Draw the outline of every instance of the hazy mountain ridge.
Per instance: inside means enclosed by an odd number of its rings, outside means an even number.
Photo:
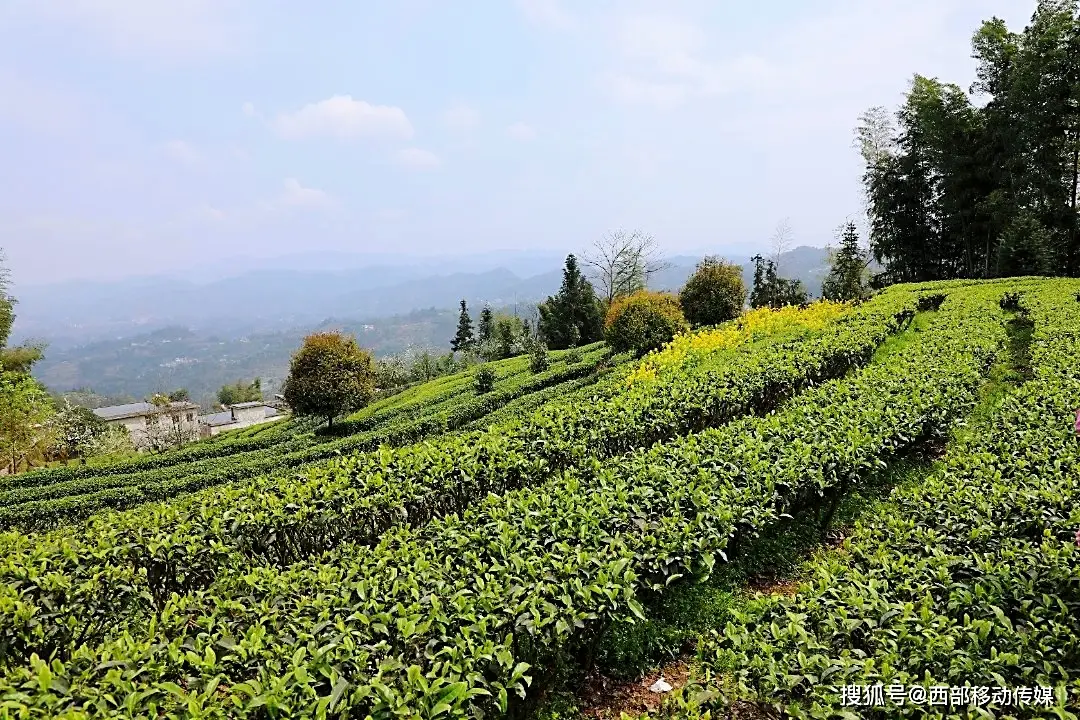
[[[562,268],[550,266],[546,272],[524,277],[502,267],[481,272],[409,277],[380,268],[363,269],[373,277],[358,287],[355,272],[254,270],[234,278],[200,285],[168,278],[138,278],[122,283],[112,298],[102,289],[81,301],[53,295],[51,306],[63,304],[84,314],[103,302],[111,303],[114,312],[103,326],[82,325],[90,342],[56,342],[43,332],[25,334],[53,341],[34,374],[54,391],[89,387],[101,394],[142,396],[186,386],[196,400],[209,398],[222,384],[260,376],[270,392],[282,382],[292,353],[305,335],[317,329],[336,328],[355,334],[363,345],[380,357],[402,352],[409,348],[431,348],[445,353],[456,326],[458,300],[467,299],[475,321],[483,304],[526,315],[535,304],[559,289]],[[802,279],[813,294],[819,294],[821,280],[827,271],[826,250],[800,246],[781,256],[781,274]],[[188,307],[157,320],[146,308],[124,311],[121,299],[126,292],[160,293],[164,287],[172,290],[174,303],[203,297],[205,311],[218,313],[201,316]],[[678,256],[669,259],[670,266],[649,279],[653,289],[678,290],[693,270],[700,257]],[[31,313],[40,298],[32,298],[17,309],[31,317],[24,327],[48,328],[49,314],[38,320]],[[742,267],[748,288],[754,271],[751,263]],[[163,307],[165,302],[159,294],[147,307]],[[253,291],[269,287],[273,292],[258,294]],[[273,277],[280,285],[267,283]]]
[[[562,261],[554,256],[525,253],[521,257],[497,258],[509,260],[492,268],[473,261],[474,270],[467,270],[469,262],[458,258],[433,267],[431,259],[413,266],[383,264],[333,270],[258,268],[241,271],[231,277],[200,282],[162,275],[138,277],[111,282],[80,281],[16,288],[19,305],[12,340],[43,339],[55,349],[72,348],[104,338],[126,337],[173,325],[183,325],[199,331],[226,334],[265,332],[315,323],[326,317],[370,318],[404,314],[420,308],[453,306],[460,298],[499,305],[538,301],[558,289]],[[825,252],[819,248],[801,247],[784,254],[780,271],[804,279],[812,290],[819,287]],[[653,286],[671,290],[682,284],[699,256],[677,256],[669,259],[673,266],[650,279]]]

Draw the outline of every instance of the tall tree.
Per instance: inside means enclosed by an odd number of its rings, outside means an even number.
[[[583,255],[583,262],[591,268],[606,308],[617,297],[628,295],[647,287],[650,276],[668,267],[669,263],[661,259],[656,241],[653,236],[638,230],[628,232],[620,229],[606,234],[593,243],[592,247]]]
[[[766,307],[779,308],[790,305],[800,305],[808,302],[808,295],[801,281],[794,279],[786,279],[778,276],[774,260],[770,258],[765,258],[759,254],[754,256],[751,260],[755,263],[754,280],[750,296],[750,304],[752,308]]]
[[[14,299],[9,293],[11,275],[3,263],[3,255],[0,251],[0,455],[3,459],[0,464],[9,473],[19,472],[43,461],[52,446],[57,433],[56,410],[53,400],[42,385],[29,375],[32,364],[41,357],[41,348],[33,346],[6,347],[14,319]]]
[[[522,321],[515,316],[501,315],[495,321],[494,340],[495,356],[489,359],[500,359],[512,357],[524,351],[524,326]]]
[[[980,122],[975,109],[959,87],[916,75],[903,105],[897,114],[898,133],[891,144],[892,152],[882,152],[868,143],[863,152],[868,164],[865,177],[871,217],[871,245],[875,258],[884,265],[893,281],[910,281],[972,276],[976,271],[974,246],[982,242],[978,235],[983,220],[975,214],[988,189],[976,182],[978,174],[977,144],[980,138]]]
[[[868,293],[865,276],[868,259],[859,244],[859,236],[854,222],[849,221],[842,230],[839,248],[832,253],[830,270],[822,285],[822,294],[825,299],[835,301],[850,301],[863,299]]]
[[[780,272],[781,260],[782,255],[790,249],[793,239],[793,233],[789,218],[785,218],[777,224],[772,237],[771,242],[773,253],[772,259],[777,272]]]
[[[466,299],[460,300],[460,312],[457,330],[455,337],[451,341],[451,348],[453,352],[462,352],[471,349],[474,343],[474,338],[472,322],[467,309]]]
[[[494,328],[494,314],[489,306],[485,306],[482,310],[477,328],[477,339],[481,343],[491,339]]]
[[[51,399],[43,387],[27,373],[0,372],[0,457],[4,458],[0,465],[10,474],[25,470],[43,461],[47,452],[54,442],[57,434],[56,411]]]
[[[886,267],[884,281],[928,280],[957,277],[986,277],[1045,266],[1067,275],[1080,275],[1080,209],[1077,204],[1080,181],[1080,14],[1077,0],[1040,0],[1027,28],[1014,33],[997,17],[984,22],[971,39],[978,70],[970,92],[980,95],[979,104],[956,85],[916,75],[903,104],[891,120],[877,107],[862,115],[857,133],[864,161],[871,244],[874,256]]]
[[[582,274],[575,256],[571,253],[565,261],[562,283],[558,292],[539,306],[538,330],[547,347],[553,349],[564,349],[597,341],[603,335],[603,314],[592,285]]]

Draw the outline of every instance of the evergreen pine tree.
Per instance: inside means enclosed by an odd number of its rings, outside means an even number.
[[[789,305],[800,305],[808,302],[808,294],[802,282],[796,279],[787,279],[778,277],[775,263],[772,259],[766,260],[760,255],[756,255],[751,259],[755,264],[753,286],[750,297],[750,304],[752,308],[766,307],[779,308]]]
[[[833,257],[830,270],[822,285],[822,294],[825,299],[835,301],[849,301],[862,299],[868,294],[864,279],[864,273],[867,262],[866,254],[859,248],[859,237],[854,223],[848,222],[844,228],[840,241],[840,247]]]
[[[460,303],[460,312],[457,330],[455,337],[451,340],[451,348],[453,352],[465,351],[473,347],[474,339],[472,322],[467,309],[466,301],[463,299]]]
[[[478,341],[481,343],[491,338],[494,328],[494,314],[490,307],[486,306],[482,310],[477,328]]]
[[[771,298],[770,289],[767,287],[765,273],[765,259],[759,254],[750,259],[755,263],[753,282],[750,297],[750,304],[752,308],[757,308],[769,305]]]
[[[575,256],[571,254],[567,258],[564,268],[563,279],[559,292],[540,305],[538,331],[548,347],[552,349],[565,349],[581,343],[590,343],[599,340],[603,333],[603,319],[600,306],[591,283],[582,275]]]

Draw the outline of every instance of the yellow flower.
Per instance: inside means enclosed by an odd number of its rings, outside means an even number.
[[[684,367],[690,362],[713,353],[762,339],[772,335],[799,329],[817,330],[842,315],[850,307],[846,304],[821,301],[804,309],[793,306],[775,310],[768,308],[750,310],[734,321],[713,329],[682,334],[674,338],[668,345],[648,355],[627,376],[628,385],[651,382],[666,372]]]

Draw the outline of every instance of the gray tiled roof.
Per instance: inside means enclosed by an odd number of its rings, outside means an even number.
[[[104,420],[114,420],[153,414],[161,412],[162,408],[146,402],[140,402],[100,408],[92,410],[96,415]],[[173,410],[180,410],[197,409],[198,405],[188,402],[175,402],[170,404],[169,408]]]
[[[213,427],[230,424],[234,422],[234,419],[230,411],[225,411],[217,413],[201,416],[199,418],[199,422]]]
[[[231,408],[238,408],[242,409],[246,408],[250,408],[264,405],[265,403],[262,401],[251,401],[249,402],[238,403],[228,406]]]
[[[98,408],[93,410],[94,414],[105,420],[116,419],[142,414],[149,413],[150,403],[143,402]]]

